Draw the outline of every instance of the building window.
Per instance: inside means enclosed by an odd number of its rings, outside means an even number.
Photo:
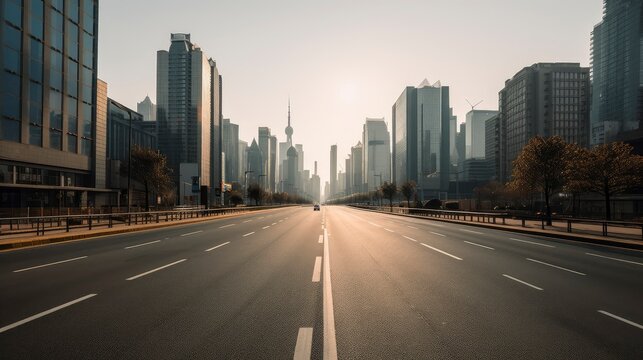
[[[69,0],[68,3],[67,11],[67,15],[70,19],[76,23],[78,23],[79,17],[79,1],[77,0]]]
[[[21,134],[20,122],[18,121],[4,118],[0,120],[0,139],[9,141],[20,142]]]
[[[30,124],[29,131],[29,144],[32,145],[38,146],[42,146],[42,127],[38,125]]]
[[[11,26],[3,26],[3,43],[7,46],[16,50],[21,51],[21,44],[22,36],[21,31]]]
[[[58,130],[52,128],[49,132],[50,138],[50,148],[60,150],[62,150],[62,132]]]
[[[76,135],[78,131],[78,113],[77,104],[78,104],[77,100],[71,97],[67,97],[67,129],[68,133]]]
[[[7,70],[16,74],[21,74],[20,53],[13,49],[3,45],[2,51],[3,51],[4,66],[5,70]]]
[[[92,152],[92,142],[94,142],[90,139],[84,137],[82,138],[81,139],[81,154],[89,156],[91,156]]]
[[[92,133],[92,106],[84,103],[82,103],[82,113],[83,119],[82,136],[89,138],[93,138]]]
[[[13,174],[14,168],[12,165],[8,165],[0,164],[0,183],[13,183]]]
[[[77,135],[67,134],[67,151],[73,153],[77,153]]]
[[[15,0],[8,0],[4,2],[4,19],[16,27],[21,28],[22,26],[22,10],[20,1],[16,2]]]

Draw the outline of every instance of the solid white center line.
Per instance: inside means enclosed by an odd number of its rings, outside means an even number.
[[[0,328],[0,333],[2,333],[9,330],[29,322],[57,311],[69,306],[70,306],[88,299],[97,295],[98,294],[90,294],[71,301],[53,308],[37,314],[24,319],[9,325]]]
[[[246,237],[251,235],[255,233],[256,232],[249,232],[251,233],[244,234],[243,237]]]
[[[182,236],[187,236],[192,235],[203,232],[202,230],[198,230],[200,231],[196,231],[180,235],[180,236],[184,237]]]
[[[537,260],[529,258],[525,258],[529,261],[535,262],[538,263],[555,268],[566,271],[576,274],[584,276],[587,274],[583,273],[565,268]]]
[[[467,241],[463,241],[468,244],[477,246],[488,249],[492,250],[496,250],[494,248],[487,246],[472,242]]]
[[[336,334],[334,316],[334,310],[332,293],[332,289],[330,269],[330,263],[328,234],[326,230],[324,230],[324,240],[323,273],[323,356],[323,360],[337,360],[337,353]]]
[[[501,274],[505,277],[510,279],[528,286],[535,289],[542,291],[543,289],[541,288],[526,282],[518,279],[514,277],[505,274]]]
[[[406,236],[403,235],[403,237],[414,242],[417,242],[417,240],[410,237]]]
[[[603,258],[628,263],[639,265],[643,265],[643,263],[627,260],[616,258],[606,256],[590,253],[584,253],[587,255]]]
[[[134,280],[141,277],[148,275],[155,272],[166,268],[177,264],[187,260],[188,259],[184,259],[177,261],[154,269],[131,277],[126,279],[128,281]]]
[[[385,230],[392,233],[396,231],[392,230],[391,230],[387,228],[384,228],[384,230]]]
[[[270,227],[271,226],[266,226],[262,227],[262,229],[266,229]]]
[[[480,232],[466,229],[458,229],[465,232],[467,232],[481,235],[484,233]]]
[[[70,259],[54,262],[36,266],[15,270],[12,272],[16,273],[30,270],[49,266],[60,264],[73,261],[83,259],[88,257],[86,256],[81,256],[83,257],[78,257]]]
[[[323,242],[323,235],[319,235],[319,238],[318,243],[322,244]]]
[[[219,229],[229,227],[237,225],[235,224],[227,224],[229,225],[224,225],[219,227]]]
[[[407,225],[407,227],[413,229],[418,230],[418,228],[416,227]]]
[[[603,310],[598,310],[598,312],[605,315],[621,321],[628,324],[643,330],[643,325],[639,324],[629,320],[616,315],[615,315]]]
[[[312,282],[319,282],[321,277],[321,272],[322,258],[321,256],[317,256],[315,260],[314,268],[313,271]]]
[[[445,235],[440,233],[429,231],[430,233],[438,236],[445,237],[447,236]]]
[[[230,243],[230,241],[223,243],[213,247],[206,250],[204,251],[207,252],[208,252],[218,248],[226,245]]]
[[[526,243],[540,246],[552,248],[555,248],[555,246],[546,244],[543,244],[535,242],[524,240],[513,238],[508,238],[511,240]]]
[[[424,243],[421,243],[421,245],[422,245],[437,252],[441,253],[448,256],[458,260],[462,260],[463,259],[458,257],[441,250],[431,246]]]
[[[311,358],[312,338],[313,332],[313,328],[299,328],[293,360],[308,360]]]
[[[124,248],[125,249],[130,249],[139,247],[143,246],[160,242],[162,240],[155,240],[157,241],[153,241],[136,245],[129,246]]]
[[[368,223],[372,225],[372,226],[381,227],[380,225],[370,222]]]

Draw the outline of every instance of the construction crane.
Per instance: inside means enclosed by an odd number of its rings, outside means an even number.
[[[484,101],[482,100],[480,101],[475,104],[475,105],[471,103],[468,99],[465,99],[469,104],[471,107],[472,112],[475,108],[477,106]]]

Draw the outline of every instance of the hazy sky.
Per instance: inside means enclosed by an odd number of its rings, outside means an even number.
[[[99,55],[99,77],[108,83],[108,96],[133,108],[148,94],[155,101],[156,77],[156,50],[169,48],[171,32],[191,33],[191,39],[216,61],[223,78],[223,115],[240,126],[240,138],[249,142],[257,135],[257,126],[269,126],[280,141],[285,141],[288,95],[292,102],[293,141],[304,144],[305,167],[312,170],[314,160],[318,161],[322,185],[329,177],[329,150],[331,144],[338,144],[338,169],[342,169],[351,146],[361,139],[362,126],[366,117],[384,117],[391,128],[391,107],[406,85],[416,86],[425,78],[450,86],[452,106],[461,123],[470,109],[466,101],[484,101],[477,109],[497,109],[498,93],[505,81],[522,68],[537,62],[580,62],[582,66],[589,66],[590,33],[601,18],[602,0],[506,0],[334,1],[293,0],[289,1],[105,0],[100,2]]]

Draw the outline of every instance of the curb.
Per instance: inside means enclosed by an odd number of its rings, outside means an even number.
[[[496,224],[460,221],[441,218],[436,218],[405,214],[393,213],[383,211],[353,207],[353,208],[364,211],[368,211],[391,215],[443,222],[448,223],[465,225],[519,233],[523,234],[568,240],[599,245],[604,245],[637,250],[643,250],[643,242],[639,243],[628,242],[637,240],[626,240],[622,241],[611,239],[598,238],[594,237],[570,234],[571,233],[557,233],[543,232],[535,230],[530,230],[522,227],[510,228],[507,225],[503,226],[499,226]]]
[[[247,214],[251,212],[258,213],[273,210],[275,209],[267,209],[235,214],[230,214],[218,216],[185,220],[178,222],[171,222],[147,224],[140,225],[137,227],[128,227],[115,229],[91,230],[87,232],[76,234],[66,234],[46,236],[41,238],[35,237],[16,242],[0,244],[0,252],[24,248],[84,239],[106,236],[115,235],[132,232],[151,230],[173,226],[186,225],[202,222],[218,220]]]

